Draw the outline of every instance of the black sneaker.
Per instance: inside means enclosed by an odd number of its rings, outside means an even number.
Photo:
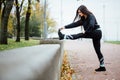
[[[105,71],[106,71],[106,68],[104,67],[100,67],[97,69],[95,69],[96,72]]]
[[[59,40],[60,40],[64,39],[64,35],[61,33],[60,29],[58,30]]]

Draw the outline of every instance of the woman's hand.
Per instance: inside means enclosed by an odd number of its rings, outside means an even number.
[[[85,31],[81,32],[84,34],[85,34]]]

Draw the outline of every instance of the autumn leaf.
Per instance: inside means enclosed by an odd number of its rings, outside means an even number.
[[[65,51],[64,54],[63,59],[63,63],[61,69],[61,76],[60,80],[72,80],[72,74],[76,72],[70,67],[70,64],[67,57],[67,51]]]

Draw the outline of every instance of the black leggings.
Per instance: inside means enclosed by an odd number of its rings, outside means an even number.
[[[94,48],[97,54],[98,58],[100,62],[100,65],[104,64],[104,59],[102,54],[100,48],[101,47],[100,42],[102,35],[102,34],[101,30],[95,30],[92,32],[83,34],[83,33],[76,34],[72,35],[69,35],[65,38],[69,39],[73,39],[72,40],[80,38],[91,38],[92,39]]]

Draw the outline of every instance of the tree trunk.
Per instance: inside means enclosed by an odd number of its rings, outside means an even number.
[[[2,8],[2,3],[6,0],[0,0],[0,14],[1,14]],[[1,15],[0,15],[0,16],[1,16]]]
[[[7,28],[9,16],[13,5],[14,0],[7,0],[6,3],[6,5],[5,5],[3,10],[2,13],[1,26],[1,30],[0,35],[1,33],[0,40],[0,44],[7,44]]]
[[[1,37],[1,17],[2,5],[2,1],[0,1],[0,39]]]
[[[16,11],[17,23],[17,35],[16,42],[20,42],[20,15],[19,8],[20,8],[18,4],[19,4],[18,1],[19,0],[15,0],[16,4],[17,4],[16,7]]]
[[[20,7],[19,4],[18,0],[15,0],[16,4],[17,4],[16,7],[16,11],[17,23],[17,35],[16,42],[20,42],[20,30],[21,32],[20,23],[20,15],[22,8],[22,7],[24,0],[22,0]]]
[[[31,11],[31,0],[28,0],[28,9],[26,14],[25,27],[25,40],[29,40],[29,22]]]
[[[2,6],[2,1],[0,1],[0,14],[1,14]],[[0,16],[1,16],[1,15],[0,15]]]

